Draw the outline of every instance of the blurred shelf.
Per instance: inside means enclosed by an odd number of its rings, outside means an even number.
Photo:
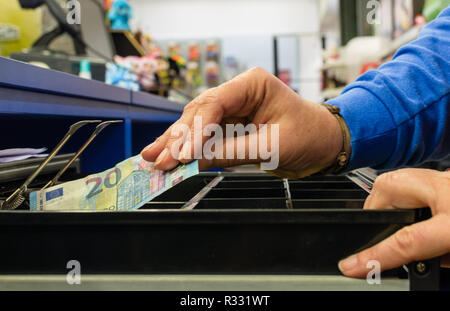
[[[418,38],[419,34],[425,25],[421,25],[419,26],[415,26],[410,29],[406,32],[397,38],[391,41],[390,46],[386,49],[378,54],[375,58],[382,63],[384,62],[392,55],[401,47],[406,44]],[[348,65],[344,60],[338,58],[338,60],[327,62],[322,66],[321,70],[324,71],[332,69],[336,69],[345,70]],[[330,99],[339,96],[345,87],[330,88],[323,90],[321,94],[324,99]]]
[[[418,25],[420,26],[415,26],[410,29],[400,36],[392,41],[391,47],[387,54],[385,55],[380,55],[380,59],[384,58],[394,53],[402,46],[412,41],[417,39],[421,30],[426,26],[424,25]]]
[[[342,60],[338,60],[334,62],[325,63],[322,67],[321,70],[326,70],[338,68],[342,68],[348,66]]]
[[[344,89],[346,87],[341,87],[337,88],[332,88],[326,89],[322,91],[322,97],[326,99],[330,99],[339,96]]]
[[[424,25],[415,26],[410,29],[396,39],[392,40],[390,46],[386,50],[382,52],[378,55],[377,59],[381,60],[393,54],[402,46],[418,38],[420,31],[423,29]],[[321,68],[323,71],[326,70],[340,68],[344,68],[347,66],[346,62],[339,58],[338,60],[326,62]]]

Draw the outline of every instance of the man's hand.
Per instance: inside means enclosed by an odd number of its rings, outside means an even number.
[[[339,268],[346,276],[355,277],[366,277],[369,270],[365,267],[368,261],[373,260],[380,262],[381,270],[391,269],[413,261],[424,260],[441,256],[441,266],[450,267],[450,172],[442,172],[424,169],[402,169],[381,175],[376,179],[373,189],[366,201],[364,207],[366,209],[411,209],[425,207],[430,207],[432,214],[431,219],[405,227],[378,244],[339,262]]]
[[[169,170],[173,168],[180,162],[186,163],[194,159],[194,146],[184,143],[180,146],[177,155],[171,152],[173,144],[181,138],[182,134],[172,134],[172,130],[176,124],[187,124],[194,136],[194,117],[201,117],[203,128],[209,124],[218,124],[223,127],[227,124],[254,124],[279,125],[279,163],[278,169],[289,172],[294,172],[299,176],[306,176],[317,172],[333,163],[342,147],[343,141],[340,127],[334,116],[325,108],[315,103],[305,100],[274,76],[260,68],[254,68],[219,86],[206,91],[186,106],[180,119],[153,143],[146,147],[141,153],[144,159],[155,163],[155,167],[162,170]],[[203,157],[199,161],[200,169],[204,169],[262,162],[261,158],[249,159],[249,134],[245,141],[245,159],[221,159],[215,158],[208,160]],[[225,139],[223,143],[223,151],[225,155],[227,146],[234,145],[236,149],[238,142],[235,137]],[[202,145],[210,138],[203,135]],[[268,141],[269,146],[273,143]],[[174,149],[178,148],[177,144]]]

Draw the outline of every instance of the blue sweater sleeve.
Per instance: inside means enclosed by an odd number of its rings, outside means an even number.
[[[360,76],[355,82],[346,87],[341,95],[327,102],[340,108],[351,134],[352,154],[347,170],[369,166],[379,169],[391,168],[407,165],[413,165],[429,160],[439,160],[450,154],[450,5],[433,21],[422,30],[418,39],[400,48],[394,56],[393,60]]]

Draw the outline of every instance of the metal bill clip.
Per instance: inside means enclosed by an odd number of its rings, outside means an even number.
[[[53,179],[48,182],[41,190],[54,186],[58,181],[61,176],[72,164],[81,154],[89,145],[101,131],[109,125],[115,123],[120,123],[123,121],[121,120],[113,120],[109,121],[106,121],[101,123],[97,125],[94,131],[89,138],[78,151],[68,162],[56,175]]]
[[[29,185],[37,176],[43,169],[54,157],[67,142],[73,134],[85,125],[93,123],[100,123],[102,120],[83,120],[75,123],[71,125],[68,131],[62,139],[47,157],[40,165],[27,179],[24,183],[1,204],[0,209],[9,210],[15,209],[23,203],[25,199],[24,194],[27,190]]]

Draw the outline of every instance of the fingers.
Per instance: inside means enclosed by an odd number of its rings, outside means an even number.
[[[386,239],[374,246],[340,261],[338,265],[342,273],[347,276],[361,278],[366,276],[369,270],[366,266],[370,260],[377,260],[380,264],[381,270],[391,269],[413,261],[424,260],[444,255],[450,252],[450,236],[447,231],[450,226],[450,218],[446,215],[438,215],[428,220],[405,227]]]
[[[180,156],[179,151],[183,152],[181,159],[185,162],[192,159],[192,157],[195,153],[195,147],[193,143],[184,147],[187,141],[195,142],[194,136],[202,132],[205,126],[212,123],[219,124],[224,117],[242,117],[251,115],[254,109],[265,97],[266,80],[269,79],[270,74],[262,69],[255,68],[246,72],[227,82],[215,88],[207,90],[185,107],[182,117],[156,141],[145,148],[141,153],[142,157],[148,161],[155,162],[155,167],[164,170],[170,170],[178,164]],[[179,126],[186,126],[190,131],[189,137],[184,137],[180,132],[172,133]],[[200,119],[202,124],[199,128],[195,127],[195,120]],[[202,137],[201,144],[203,144],[209,137]]]
[[[224,114],[223,106],[220,102],[220,98],[222,90],[211,89],[209,93],[211,93],[209,96],[207,93],[203,99],[205,102],[196,105],[195,115],[192,122],[188,126],[189,137],[184,141],[181,153],[178,158],[178,160],[185,163],[193,160],[194,158],[199,159],[202,157],[202,148],[204,144],[210,137],[203,135],[205,128],[211,125],[219,127]]]
[[[444,173],[432,170],[420,169],[404,169],[380,175],[376,180],[372,192],[365,202],[364,209],[382,209],[430,207],[434,215],[431,219],[405,227],[383,241],[374,246],[355,255],[349,257],[339,262],[339,269],[346,275],[352,277],[365,277],[368,271],[367,264],[371,259],[380,262],[381,270],[391,269],[413,261],[424,260],[445,255],[442,264],[448,266],[450,249],[450,215],[447,204],[440,203],[447,197],[450,186],[448,172]]]
[[[185,137],[185,133],[179,129],[184,126],[186,130],[186,124],[191,124],[193,118],[193,114],[189,113],[183,114],[179,120],[169,127],[169,129],[152,143],[142,150],[141,154],[144,159],[150,162],[155,162],[155,167],[165,170],[169,170],[176,166],[179,163],[176,159],[178,155],[179,149],[174,152],[172,146],[178,139],[184,141]]]
[[[381,175],[376,179],[371,193],[364,204],[364,209],[392,209],[396,208],[403,209],[407,209],[425,207],[429,207],[433,210],[436,205],[436,186],[438,182],[440,172],[424,169],[401,169],[401,170],[389,172]]]
[[[203,153],[204,156],[199,160],[199,165],[200,169],[207,169],[215,167],[227,167],[246,164],[253,164],[260,163],[264,161],[272,161],[273,154],[278,152],[277,151],[278,146],[274,146],[279,141],[272,141],[271,128],[266,127],[265,129],[260,128],[259,131],[255,125],[253,129],[249,134],[236,137],[227,135],[224,139],[212,139],[207,141],[204,146]],[[260,142],[267,142],[265,145]]]
[[[150,162],[155,162],[158,157],[159,154],[163,151],[168,140],[170,136],[171,130],[173,126],[172,124],[172,126],[153,142],[147,146],[141,151],[141,155],[142,155],[144,159]]]
[[[206,128],[203,133],[203,139],[207,138],[200,147],[199,168],[204,169],[215,167],[226,167],[245,164],[254,164],[262,162],[262,166],[275,167],[278,165],[279,144],[278,137],[278,130],[277,126],[271,125],[266,125],[259,128],[252,124],[245,127],[241,124],[229,125],[223,127],[218,125]],[[167,146],[171,145],[174,148],[164,149],[157,158],[155,164],[157,168],[163,167],[163,169],[172,165],[168,159],[177,159],[175,165],[179,162],[187,163],[192,161],[191,152],[191,140],[184,140],[181,135],[178,141],[170,142],[171,138],[167,141]],[[176,154],[182,144],[183,147],[180,152]],[[171,156],[167,155],[169,149]]]

